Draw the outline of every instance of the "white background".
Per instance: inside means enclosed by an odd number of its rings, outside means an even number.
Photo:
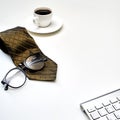
[[[86,120],[88,119],[83,113],[80,109],[80,103],[92,98],[98,96],[116,89],[120,88],[120,0],[55,0],[0,0],[0,31],[21,25],[29,16],[33,15],[33,11],[36,7],[45,6],[52,8],[54,14],[62,18],[64,23],[63,28],[58,32],[53,34],[45,35],[41,35],[31,34],[42,51],[46,55],[56,62],[58,65],[57,78],[55,82],[35,81],[27,80],[27,83],[22,88],[15,90],[10,88],[8,91],[4,91],[3,87],[4,86],[0,85],[0,119],[3,120]],[[12,68],[15,67],[11,60],[9,56],[0,51],[0,79],[2,79],[7,71]]]

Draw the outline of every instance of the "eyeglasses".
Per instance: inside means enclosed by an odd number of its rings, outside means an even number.
[[[18,88],[22,87],[25,83],[27,79],[27,77],[25,71],[28,70],[32,72],[41,70],[44,66],[44,61],[48,60],[47,59],[47,58],[43,56],[39,53],[35,53],[37,54],[34,54],[28,57],[25,61],[18,65],[18,67],[14,68],[7,72],[7,73],[1,82],[4,86],[4,90],[8,90],[8,87],[14,88]]]

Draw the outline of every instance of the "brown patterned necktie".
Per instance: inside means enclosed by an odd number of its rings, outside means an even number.
[[[33,54],[38,53],[42,54],[42,56],[47,58],[46,62],[45,60],[45,65],[43,69],[34,72],[27,70],[26,73],[27,77],[32,80],[55,80],[56,78],[57,68],[57,64],[52,60],[43,54],[42,52],[36,44],[34,40],[28,33],[26,29],[22,27],[17,27],[1,32],[0,33],[0,47],[2,50],[2,51],[11,56],[11,58],[16,66],[17,66],[21,63],[28,57]]]

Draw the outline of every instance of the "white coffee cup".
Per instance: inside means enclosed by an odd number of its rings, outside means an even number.
[[[40,8],[36,8],[34,11],[34,16],[33,20],[34,24],[38,26],[39,27],[46,27],[50,25],[52,17],[52,10],[50,8],[46,7],[38,7]]]

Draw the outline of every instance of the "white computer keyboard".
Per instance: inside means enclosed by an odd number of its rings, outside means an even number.
[[[116,90],[111,92],[98,97],[85,102],[80,104],[81,109],[84,111],[89,118],[91,120],[120,120],[120,89]]]

